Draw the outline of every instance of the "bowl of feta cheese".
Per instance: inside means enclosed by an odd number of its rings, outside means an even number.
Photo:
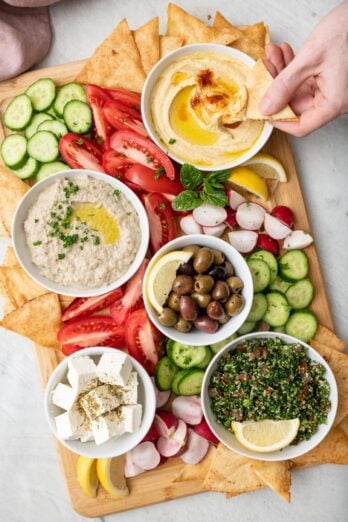
[[[93,458],[110,458],[126,453],[140,443],[150,428],[154,418],[156,406],[155,390],[152,381],[144,368],[132,357],[123,351],[106,347],[95,347],[79,351],[64,359],[55,369],[51,375],[46,388],[44,403],[47,420],[54,435],[66,448],[78,454]]]

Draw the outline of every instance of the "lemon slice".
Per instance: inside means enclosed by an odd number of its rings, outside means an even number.
[[[171,290],[178,268],[184,263],[188,262],[192,256],[192,252],[186,251],[172,251],[161,257],[153,267],[148,276],[146,286],[147,295],[150,302],[157,312],[161,313],[163,309],[163,306],[167,299]]]
[[[232,429],[238,441],[246,448],[252,451],[263,453],[267,453],[279,450],[285,448],[295,439],[301,422],[297,419],[274,421],[275,420],[249,421],[243,423],[232,421]]]
[[[77,475],[78,481],[82,489],[87,496],[92,497],[96,497],[97,493],[98,484],[98,480],[96,468],[96,459],[80,456],[79,455],[77,463]]]
[[[242,166],[243,167],[236,167],[232,169],[229,179],[230,182],[259,197],[264,200],[268,200],[268,188],[266,183],[264,179],[262,178],[252,170],[250,168]]]
[[[269,154],[265,153],[258,153],[242,165],[248,166],[262,178],[278,180],[280,182],[287,182],[287,177],[286,172],[283,166],[278,159]]]
[[[97,474],[102,487],[110,494],[117,497],[121,497],[129,495],[129,491],[124,474],[124,455],[113,458],[103,458],[97,460]]]

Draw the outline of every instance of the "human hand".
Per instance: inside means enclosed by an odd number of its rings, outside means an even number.
[[[275,78],[260,104],[260,111],[266,115],[276,113],[289,103],[300,119],[296,122],[271,122],[276,127],[295,136],[304,136],[324,125],[336,117],[348,112],[348,0],[346,0],[325,17],[321,21],[307,39],[296,56],[290,46],[285,43],[279,45],[269,44],[266,48],[266,66]]]

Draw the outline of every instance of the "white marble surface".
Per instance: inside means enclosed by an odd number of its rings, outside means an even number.
[[[16,335],[0,330],[0,520],[8,522],[74,522],[84,519],[72,511],[56,456],[53,441],[44,417],[40,384],[30,343]],[[338,333],[348,340],[347,290],[348,196],[348,151],[347,142],[348,120],[343,118],[308,137],[292,142],[317,245]],[[228,501],[220,494],[208,493],[106,517],[108,522],[119,520],[123,522],[171,522],[196,518],[203,522],[226,521],[232,519],[244,522],[257,520],[306,522],[342,522],[347,519],[348,505],[347,487],[348,467],[324,466],[299,472],[293,475],[292,504],[287,505],[268,489],[240,496]],[[123,16],[127,16],[131,26],[135,27],[157,14],[161,15],[164,28],[166,1],[108,0],[63,0],[50,9],[55,35],[51,51],[42,65],[53,65],[87,57]],[[239,0],[195,1],[181,0],[180,5],[204,19],[217,8],[227,17],[238,24],[252,23],[262,19],[268,22],[275,40],[287,40],[297,49],[307,34],[322,16],[338,3],[332,0],[293,0],[288,2],[276,0]],[[1,253],[5,245],[1,243]]]

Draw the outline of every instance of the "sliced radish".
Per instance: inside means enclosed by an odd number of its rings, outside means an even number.
[[[207,440],[213,444],[218,444],[219,440],[214,434],[211,430],[206,420],[203,418],[201,422],[197,425],[194,427],[194,431],[199,435]]]
[[[130,451],[125,454],[125,466],[124,473],[126,478],[133,477],[138,475],[144,472],[145,470],[136,464],[135,463],[134,464],[132,451]]]
[[[159,411],[155,416],[154,423],[157,428],[160,435],[164,437],[168,437],[174,433],[178,425],[178,419],[172,413],[164,411]]]
[[[183,232],[188,235],[195,234],[202,234],[202,228],[200,224],[194,219],[192,215],[187,215],[180,220],[180,227]]]
[[[203,203],[202,205],[197,208],[193,210],[193,217],[197,223],[203,226],[215,226],[219,225],[224,222],[227,216],[227,212],[226,212],[225,208],[207,203]]]
[[[294,249],[302,249],[307,247],[313,243],[313,239],[311,235],[305,231],[299,230],[294,230],[285,239],[283,244],[283,248],[287,250]]]
[[[204,226],[203,229],[204,234],[205,234],[217,237],[221,237],[225,230],[226,226],[225,222],[221,224],[216,226],[208,226],[210,227]]]
[[[202,407],[200,398],[195,396],[179,396],[173,400],[172,405],[172,412],[180,419],[191,425],[196,425],[200,423],[202,419],[203,415]]]
[[[284,224],[291,228],[293,227],[294,221],[294,215],[292,211],[289,207],[280,205],[273,208],[271,212],[271,215],[279,220]]]
[[[188,464],[196,464],[200,462],[205,456],[209,448],[209,441],[202,437],[192,429],[189,429],[189,431],[186,451],[181,455],[181,459]]]
[[[155,391],[156,399],[156,408],[159,408],[163,406],[169,399],[171,393],[169,389],[169,391],[161,391],[156,387],[155,382],[153,377],[151,377],[151,379],[153,383]]]
[[[240,231],[232,231],[228,233],[229,241],[232,246],[240,253],[248,253],[252,251],[255,247],[257,242],[258,236],[257,232],[242,230]]]
[[[154,441],[159,439],[160,435],[157,425],[154,422],[143,439],[142,442],[149,441]]]
[[[258,235],[257,244],[260,248],[266,250],[270,252],[274,255],[277,256],[279,253],[279,246],[278,241],[272,238],[267,234],[262,233]]]
[[[284,239],[286,237],[291,233],[291,228],[284,224],[278,219],[267,213],[264,220],[264,227],[267,234],[272,238],[278,240]]]
[[[179,419],[177,428],[174,433],[170,434],[169,437],[160,437],[157,443],[157,448],[160,454],[165,457],[169,457],[178,456],[179,452],[183,449],[186,444],[187,434],[188,429],[186,423],[180,419]]]
[[[231,228],[232,230],[236,227],[237,223],[236,218],[236,211],[229,208],[227,208],[227,216],[225,222],[225,224]]]
[[[227,195],[229,200],[229,204],[231,208],[231,209],[236,210],[240,204],[244,203],[246,200],[243,196],[234,190],[231,189],[227,191]]]
[[[259,230],[263,224],[266,212],[264,208],[256,203],[246,202],[238,206],[236,214],[236,219],[238,224],[242,229],[249,230]]]
[[[159,465],[161,458],[160,454],[155,446],[153,442],[148,441],[146,442],[142,442],[131,451],[132,455],[132,460],[135,465],[142,469],[147,470],[153,469]]]

